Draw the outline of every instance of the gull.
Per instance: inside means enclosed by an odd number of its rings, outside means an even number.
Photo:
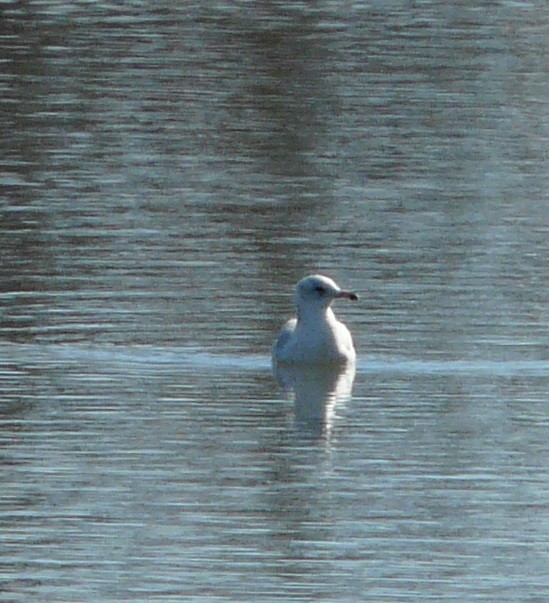
[[[354,363],[356,355],[351,334],[345,325],[337,320],[330,306],[335,299],[344,298],[357,301],[358,296],[352,292],[343,290],[330,278],[320,275],[310,275],[297,282],[294,299],[297,309],[297,317],[291,319],[284,325],[276,342],[273,347],[272,354],[274,362],[307,363]]]

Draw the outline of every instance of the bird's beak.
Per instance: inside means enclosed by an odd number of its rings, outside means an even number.
[[[341,291],[339,297],[345,298],[350,300],[355,301],[359,299],[357,294],[353,292],[347,291]]]

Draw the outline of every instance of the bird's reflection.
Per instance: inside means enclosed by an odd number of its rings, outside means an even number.
[[[295,421],[299,430],[311,436],[319,437],[324,436],[329,439],[332,430],[336,407],[346,401],[351,397],[355,373],[355,366],[353,362],[343,365],[317,365],[313,366],[276,363],[273,366],[273,373],[277,381],[286,393],[293,394],[295,403]]]

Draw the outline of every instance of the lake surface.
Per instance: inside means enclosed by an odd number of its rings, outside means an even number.
[[[370,2],[203,2],[65,3],[3,3],[0,28],[1,152],[0,157],[0,601],[175,601],[427,601],[542,602],[549,599],[548,358],[548,262],[546,34],[542,2],[440,3]],[[291,312],[293,284],[311,272],[324,273],[361,296],[357,303],[337,302],[335,311],[353,333],[358,354],[356,371],[270,370],[270,346]]]

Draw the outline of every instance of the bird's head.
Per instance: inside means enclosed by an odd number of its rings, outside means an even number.
[[[296,287],[295,296],[296,306],[300,309],[309,308],[312,310],[316,309],[319,311],[324,310],[330,306],[333,301],[339,298],[344,298],[352,300],[357,300],[358,296],[352,292],[343,290],[330,278],[320,275],[310,275],[299,281]]]

